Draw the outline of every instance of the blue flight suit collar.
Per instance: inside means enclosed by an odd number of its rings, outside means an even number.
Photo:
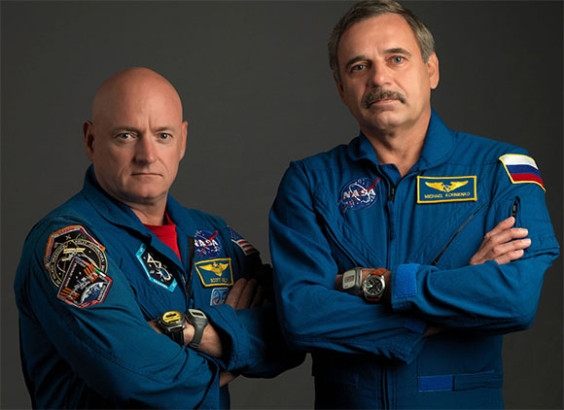
[[[423,148],[420,157],[412,169],[412,171],[420,171],[440,165],[447,161],[454,147],[455,143],[453,133],[445,124],[434,110],[432,110]],[[380,164],[377,158],[376,153],[372,145],[366,136],[361,132],[358,138],[354,139],[349,146],[349,152],[352,158],[357,161],[369,161],[386,174],[387,172],[383,168],[389,168],[389,164]]]
[[[97,181],[93,166],[91,164],[86,173],[82,194],[93,206],[98,212],[99,216],[105,219],[113,225],[122,227],[134,235],[143,239],[143,242],[153,247],[156,251],[165,256],[181,268],[186,269],[174,251],[167,245],[158,239],[141,221],[129,206],[117,200],[104,191]],[[177,220],[184,220],[179,215],[181,207],[169,194],[167,201],[167,211],[171,219],[177,226],[178,233],[178,224]],[[184,253],[185,247],[179,242],[182,259],[188,261],[188,255]]]

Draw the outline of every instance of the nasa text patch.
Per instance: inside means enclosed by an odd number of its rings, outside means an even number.
[[[446,202],[469,201],[477,201],[477,176],[434,177],[427,177],[417,176],[417,203],[421,204]]]
[[[217,230],[212,232],[205,230],[197,230],[194,236],[195,254],[198,257],[203,257],[212,258],[217,257],[221,253],[222,247]]]
[[[195,263],[196,270],[200,278],[202,283],[205,287],[220,286],[229,286],[233,285],[233,277],[231,263],[231,258],[216,258],[218,259],[206,260]]]
[[[339,205],[343,212],[350,210],[355,210],[353,211],[364,209],[370,207],[375,202],[376,196],[376,192],[375,187],[381,178],[372,179],[365,177],[357,178],[348,182],[342,189],[339,196]]]

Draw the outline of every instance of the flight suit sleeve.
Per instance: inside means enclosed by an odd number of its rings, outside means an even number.
[[[491,203],[482,224],[470,224],[461,231],[457,243],[479,243],[484,235],[502,220],[514,214],[517,227],[528,228],[531,245],[520,259],[501,265],[492,260],[480,265],[469,265],[464,261],[460,261],[460,267],[445,269],[435,266],[412,264],[403,264],[396,267],[392,274],[392,305],[394,310],[400,312],[416,312],[423,315],[429,322],[449,328],[475,330],[500,334],[528,328],[533,322],[538,304],[545,272],[559,255],[559,247],[555,237],[546,206],[544,188],[533,182],[514,182],[500,160],[496,170]]]
[[[233,336],[228,336],[228,349],[232,344],[235,337],[239,337],[238,352],[233,352],[232,355],[245,355],[245,360],[241,360],[229,369],[248,377],[262,377],[267,378],[274,377],[284,371],[302,363],[304,359],[303,354],[289,350],[280,329],[273,300],[272,289],[272,268],[268,265],[262,263],[259,252],[248,242],[230,228],[228,228],[231,241],[226,241],[229,245],[229,254],[233,256],[237,277],[243,277],[247,279],[255,279],[263,288],[265,299],[264,303],[258,307],[235,310],[228,305],[216,306],[210,310],[220,311],[227,317],[231,317],[231,327],[236,323],[239,330],[238,334],[232,333]],[[224,320],[223,324],[229,322]]]
[[[347,353],[373,354],[408,362],[414,359],[422,346],[426,325],[419,320],[394,312],[386,306],[368,304],[361,298],[335,290],[335,277],[340,273],[316,210],[308,177],[301,163],[292,163],[282,180],[270,216],[270,239],[271,253],[274,266],[274,289],[280,322],[289,344],[294,348],[309,351],[316,349],[326,349]]]
[[[174,408],[219,407],[219,365],[212,359],[174,342],[164,335],[156,332],[146,321],[116,257],[107,253],[101,243],[89,238],[94,232],[88,227],[80,226],[87,239],[82,239],[90,251],[99,256],[97,265],[83,252],[68,261],[66,272],[59,276],[51,267],[66,254],[65,249],[57,249],[57,255],[49,244],[55,233],[69,228],[68,219],[40,225],[32,231],[25,245],[15,284],[18,305],[26,323],[34,323],[46,336],[46,340],[36,340],[33,333],[22,334],[23,344],[51,344],[56,352],[72,370],[78,380],[82,380],[103,397],[137,407]]]

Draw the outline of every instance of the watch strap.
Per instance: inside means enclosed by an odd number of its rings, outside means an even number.
[[[187,319],[190,324],[194,327],[194,335],[191,341],[188,345],[189,347],[197,350],[199,349],[204,330],[208,323],[207,317],[201,310],[197,309],[188,309],[187,314]]]

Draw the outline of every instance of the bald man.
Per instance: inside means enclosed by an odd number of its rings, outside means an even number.
[[[92,164],[86,172],[83,190],[39,222],[27,237],[15,282],[15,293],[20,315],[22,366],[34,408],[118,408],[127,407],[190,408],[216,408],[229,406],[227,383],[238,374],[257,377],[271,377],[301,362],[302,356],[288,353],[280,335],[272,306],[268,301],[269,267],[262,264],[258,252],[220,218],[181,206],[168,194],[186,147],[187,122],[183,121],[181,100],[173,86],[159,74],[144,68],[133,68],[118,73],[103,83],[94,99],[91,120],[83,124],[85,151]]]

